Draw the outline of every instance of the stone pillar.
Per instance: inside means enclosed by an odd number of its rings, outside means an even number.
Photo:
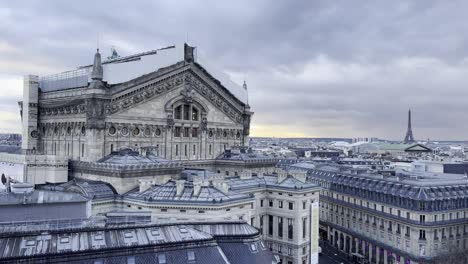
[[[164,142],[165,154],[165,158],[168,159],[172,159],[176,158],[172,156],[172,147],[176,148],[175,147],[172,143],[173,139],[172,138],[174,134],[174,127],[172,126],[167,126],[166,129],[166,141]],[[179,155],[180,153],[180,148],[179,150]]]
[[[38,133],[37,129],[38,125],[38,100],[39,82],[38,76],[29,75],[25,76],[24,75],[23,88],[22,119],[22,150],[37,150]]]
[[[358,238],[354,238],[355,244],[355,252],[353,253],[358,253],[359,252],[359,248],[360,246]]]
[[[379,262],[381,256],[380,251],[380,249],[377,245],[376,247],[376,263],[380,263]]]

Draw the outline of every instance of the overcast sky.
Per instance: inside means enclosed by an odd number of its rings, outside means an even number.
[[[91,63],[97,40],[105,58],[113,45],[123,55],[163,47],[188,40],[204,54],[204,59],[227,73],[238,83],[247,80],[251,107],[255,113],[252,124],[252,136],[303,137],[357,137],[372,136],[391,139],[404,139],[408,107],[413,110],[413,131],[417,139],[468,139],[468,19],[466,15],[468,1],[350,1],[218,1],[108,1],[77,1],[1,1],[0,7],[0,132],[20,132],[20,121],[17,101],[22,97],[22,76],[26,74],[42,75],[73,69],[77,66]]]

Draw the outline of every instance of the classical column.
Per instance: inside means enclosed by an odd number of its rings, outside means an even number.
[[[379,262],[381,256],[380,251],[380,249],[377,245],[376,247],[376,263],[380,263]]]

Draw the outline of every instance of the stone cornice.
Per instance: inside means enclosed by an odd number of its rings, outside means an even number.
[[[76,161],[71,161],[70,166],[73,172],[90,173],[106,176],[120,178],[135,177],[142,176],[141,174],[149,176],[165,174],[177,174],[181,172],[183,168],[183,164],[180,162],[173,162],[175,161],[157,163],[124,165],[125,164],[100,163],[96,162]]]

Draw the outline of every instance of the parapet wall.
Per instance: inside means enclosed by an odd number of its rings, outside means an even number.
[[[35,184],[43,184],[47,182],[52,183],[57,183],[66,182],[68,179],[68,158],[60,156],[50,155],[22,154],[0,153],[0,162],[5,162],[9,163],[22,164],[24,165],[23,177],[17,180]]]

